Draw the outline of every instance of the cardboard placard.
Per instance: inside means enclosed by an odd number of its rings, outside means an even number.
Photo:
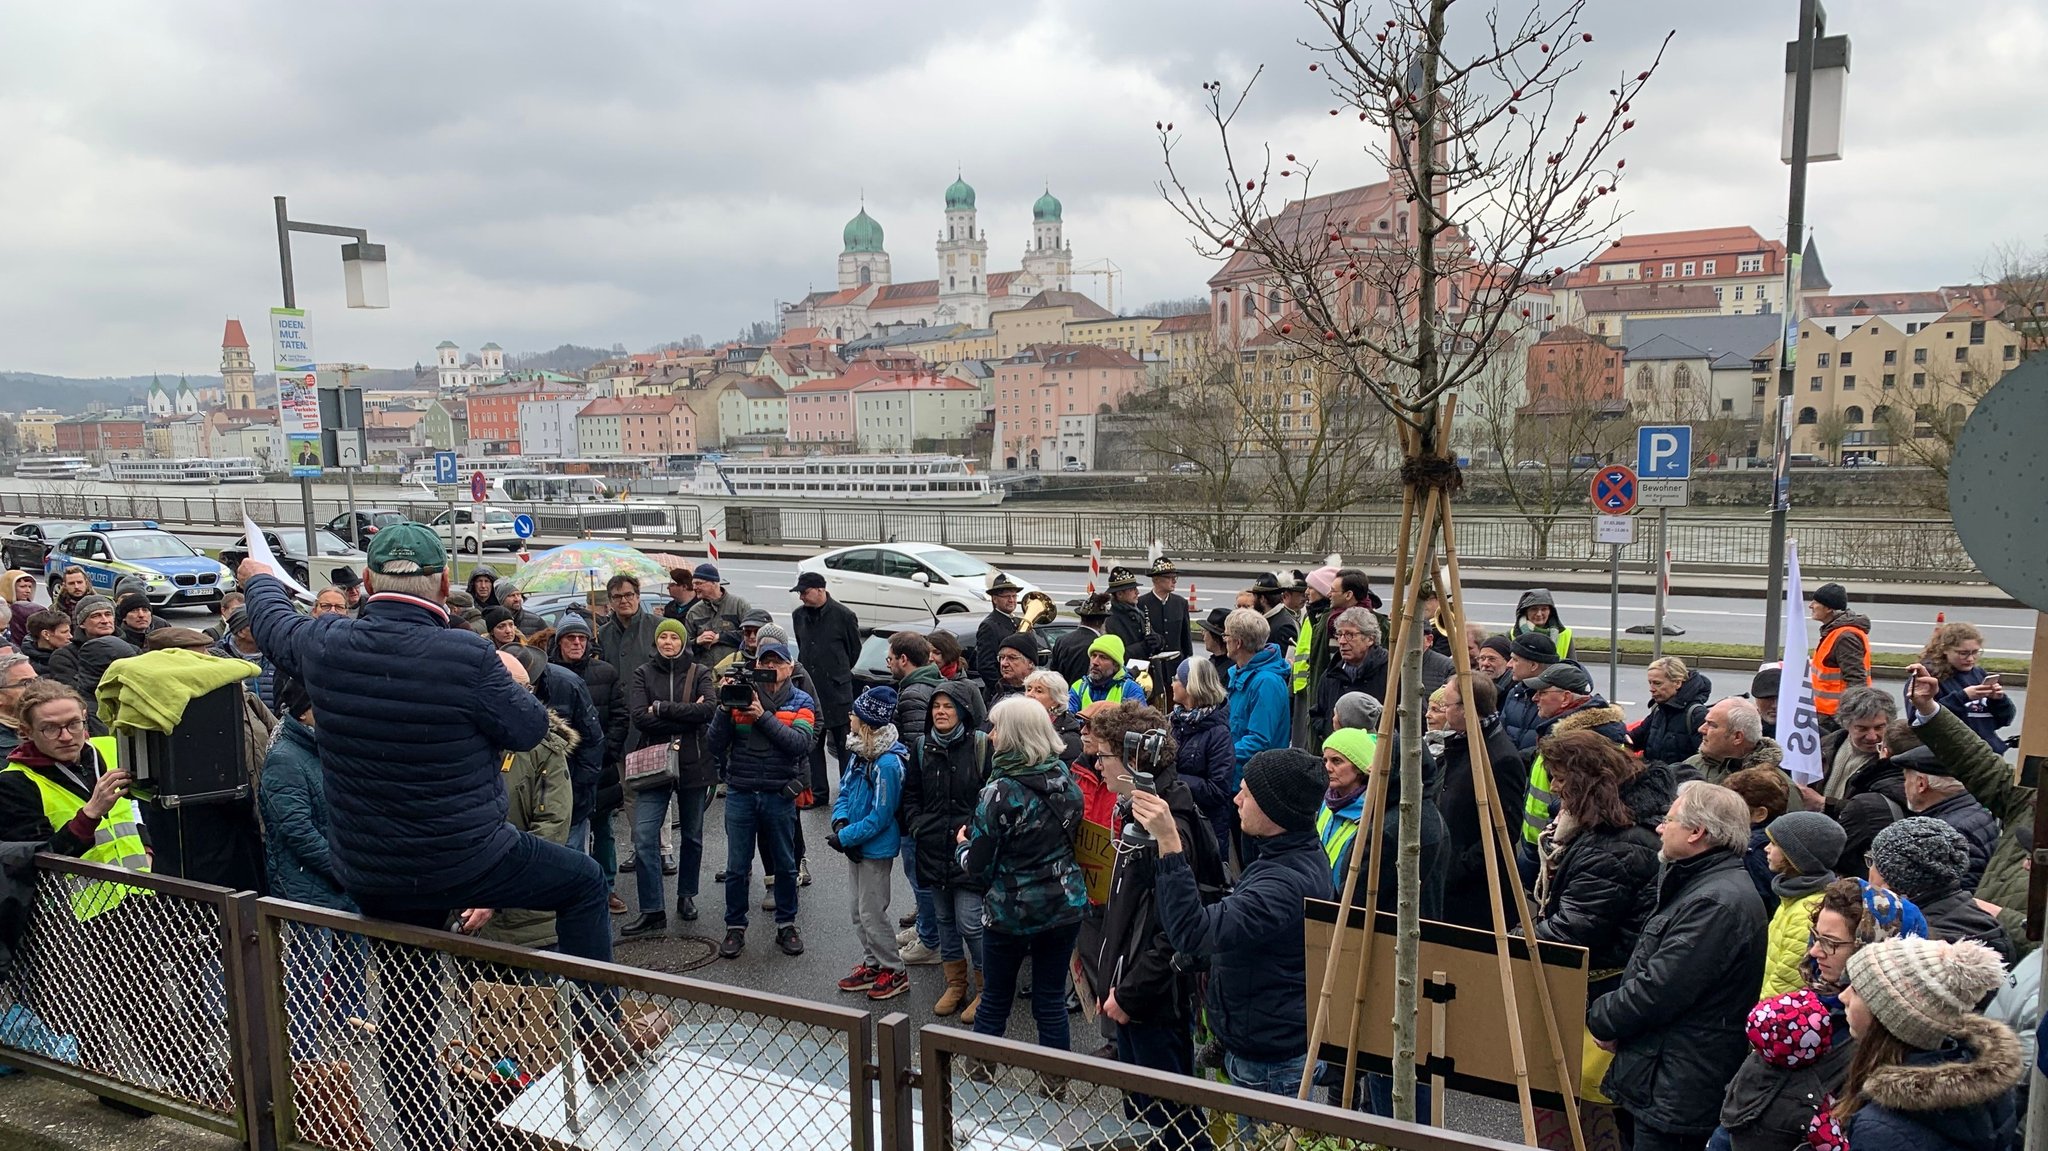
[[[1079,826],[1075,842],[1075,857],[1082,869],[1090,903],[1098,905],[1106,904],[1109,895],[1115,852],[1116,835],[1110,828],[1084,819]]]
[[[1440,1073],[1450,1088],[1508,1101],[1518,1098],[1512,1056],[1503,1031],[1509,1016],[1503,996],[1493,933],[1425,920],[1422,924],[1418,971],[1447,973],[1446,1032],[1448,1047],[1438,1067],[1417,1066],[1419,1079]],[[1358,1062],[1361,1069],[1391,1073],[1395,934],[1396,916],[1383,912],[1376,917],[1376,933],[1366,985]],[[1558,1110],[1562,1102],[1526,940],[1512,937],[1509,947],[1529,1079],[1535,1105]],[[1574,1090],[1581,1063],[1587,994],[1587,951],[1575,946],[1543,942],[1541,953]],[[1320,1058],[1342,1063],[1351,1025],[1364,909],[1354,906],[1346,932]],[[1313,1016],[1339,908],[1335,902],[1310,900],[1305,925],[1309,1011]],[[1429,1058],[1426,1042],[1418,1042],[1417,1060]]]

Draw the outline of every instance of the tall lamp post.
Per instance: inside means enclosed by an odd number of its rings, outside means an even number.
[[[290,237],[293,232],[335,236],[354,241],[342,246],[342,255],[347,306],[351,308],[380,309],[389,307],[388,288],[384,246],[370,242],[364,229],[296,221],[289,219],[285,196],[276,196],[274,201],[284,308],[297,308]],[[307,555],[315,554],[315,518],[311,477],[301,477],[299,481]]]
[[[1799,298],[1803,268],[1807,167],[1809,160],[1840,159],[1844,94],[1849,61],[1849,42],[1846,36],[1825,37],[1826,13],[1819,0],[1799,0],[1798,39],[1787,44],[1786,122],[1781,143],[1782,157],[1790,167],[1786,247],[1786,278],[1782,301],[1784,320],[1774,411],[1765,413],[1776,425],[1763,654],[1767,661],[1780,654],[1789,500],[1789,462],[1797,363],[1797,339],[1803,311]],[[1822,114],[1818,140],[1815,131],[1815,110]],[[1815,105],[1817,71],[1821,89],[1819,109]]]

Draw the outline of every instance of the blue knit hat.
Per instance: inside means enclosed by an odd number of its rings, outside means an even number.
[[[878,728],[893,723],[898,703],[898,694],[894,688],[887,686],[874,686],[863,691],[853,705],[853,714],[870,728]]]

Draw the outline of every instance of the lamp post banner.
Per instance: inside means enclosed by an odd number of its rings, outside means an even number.
[[[287,438],[308,435],[317,437],[321,429],[317,382],[307,314],[303,309],[273,307],[270,312],[274,354],[274,376],[278,392],[279,430]]]
[[[1806,617],[1797,550],[1797,540],[1787,540],[1787,567],[1782,629],[1783,643],[1781,685],[1777,701],[1776,732],[1783,751],[1783,767],[1798,782],[1811,785],[1822,778],[1819,721],[1808,663]]]

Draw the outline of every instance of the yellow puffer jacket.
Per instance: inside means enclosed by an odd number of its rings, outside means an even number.
[[[1792,900],[1782,899],[1768,927],[1768,945],[1763,981],[1758,999],[1762,999],[1798,990],[1807,984],[1802,969],[1811,940],[1811,926],[1824,892],[1818,891]]]

